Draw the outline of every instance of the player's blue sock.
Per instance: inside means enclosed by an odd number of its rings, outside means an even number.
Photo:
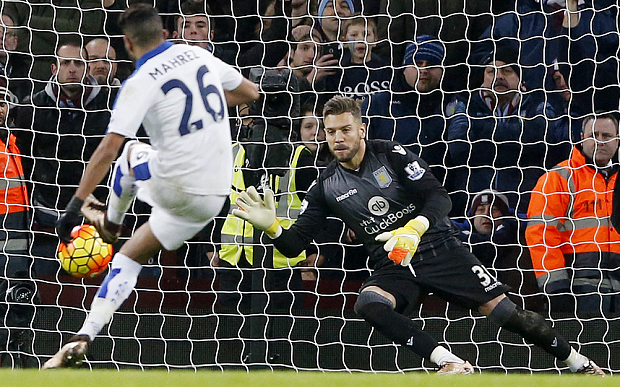
[[[91,309],[81,329],[77,334],[84,334],[89,336],[92,341],[95,337],[111,319],[113,314],[129,296],[133,290],[137,282],[137,278],[142,268],[142,265],[118,252],[114,257],[111,263],[109,272],[100,287],[91,305]]]
[[[112,191],[108,200],[107,215],[107,220],[115,224],[122,224],[124,217],[136,194],[135,177],[130,174],[129,159],[129,149],[135,141],[131,141],[126,144],[120,157],[116,160],[113,171],[112,182]]]

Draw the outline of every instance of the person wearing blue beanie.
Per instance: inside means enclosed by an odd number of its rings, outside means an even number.
[[[441,82],[444,73],[441,65],[444,59],[444,48],[437,38],[423,34],[408,45],[402,68],[396,70],[390,91],[373,93],[364,101],[363,110],[368,118],[368,139],[384,139],[396,141],[416,154],[429,164],[434,175],[441,180],[448,174],[447,144],[443,138],[446,124],[443,113],[444,106],[450,99],[441,89]]]
[[[403,74],[406,81],[409,86],[419,92],[424,93],[429,93],[438,89],[443,73],[443,69],[441,66],[445,57],[445,50],[443,44],[435,37],[428,35],[421,35],[416,38],[415,42],[412,42],[407,45],[403,61]]]
[[[340,18],[345,18],[354,14],[355,8],[352,0],[321,0],[319,4],[317,14],[318,18],[318,22],[329,41],[337,41],[340,35]]]
[[[415,42],[412,42],[407,45],[403,61],[403,65],[407,66],[413,64],[414,62],[425,61],[430,65],[441,65],[445,57],[445,50],[443,44],[435,37],[428,35],[422,35],[417,37]]]

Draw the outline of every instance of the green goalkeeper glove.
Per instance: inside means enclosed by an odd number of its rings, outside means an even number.
[[[266,189],[264,195],[264,201],[260,196],[255,187],[251,186],[245,191],[241,192],[235,202],[239,208],[232,211],[234,215],[250,223],[255,227],[265,232],[269,237],[274,238],[280,235],[281,231],[281,227],[276,217],[274,193],[270,189]]]
[[[422,216],[419,216],[414,219],[409,221],[406,225],[393,231],[380,234],[374,239],[377,241],[386,242],[384,248],[388,253],[388,257],[394,262],[403,266],[408,266],[418,247],[422,236],[429,229],[429,220]]]

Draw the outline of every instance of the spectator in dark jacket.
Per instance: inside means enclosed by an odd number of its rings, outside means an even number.
[[[431,167],[436,177],[443,183],[446,167],[450,165],[444,137],[446,125],[443,112],[445,98],[440,86],[443,74],[442,64],[445,54],[443,44],[436,38],[426,35],[417,37],[416,42],[408,44],[403,64],[406,68],[396,74],[396,79],[393,84],[393,90],[389,92],[381,92],[370,95],[365,101],[362,109],[368,118],[368,138],[373,139],[389,139],[399,142],[423,158]]]
[[[116,76],[118,65],[115,48],[110,45],[110,40],[99,38],[95,38],[88,43],[85,47],[89,57],[88,70],[88,74],[94,78],[100,86],[108,91],[110,100],[109,106],[112,106],[121,87],[121,81]]]
[[[618,27],[619,17],[617,5],[612,7],[606,5],[607,1],[595,0],[592,7],[581,9],[573,15],[573,25],[570,29],[564,28],[562,32],[568,38],[560,39],[560,62],[568,62],[571,66],[563,66],[564,75],[569,86],[573,93],[569,108],[570,113],[581,116],[602,110],[609,111],[614,111],[618,109],[618,100],[620,96],[620,90],[618,74],[618,52],[619,46]],[[577,0],[567,0],[567,6],[578,9]],[[580,123],[574,126],[580,128]]]
[[[100,87],[93,78],[86,74],[88,54],[80,45],[69,43],[59,47],[57,51],[57,61],[52,66],[53,77],[47,84],[45,89],[35,94],[32,99],[28,97],[23,102],[26,106],[18,112],[17,129],[18,144],[23,156],[24,172],[27,180],[32,181],[31,200],[34,210],[34,227],[53,234],[36,234],[33,246],[33,254],[51,259],[55,263],[55,250],[59,240],[54,234],[54,226],[59,214],[67,205],[90,157],[104,135],[110,117],[108,92]],[[94,192],[98,199],[104,201],[107,197],[107,190],[101,187]]]
[[[288,35],[288,22],[286,17],[273,17],[269,28],[265,29],[260,37],[255,38],[253,42],[243,44],[240,50],[238,43],[230,43],[236,40],[231,37],[215,36],[212,24],[212,20],[208,15],[209,8],[206,2],[187,1],[181,4],[181,14],[176,17],[174,25],[175,30],[171,36],[179,42],[199,46],[212,51],[214,55],[228,64],[241,67],[261,65],[268,67],[275,67],[280,59],[288,52],[288,46],[285,41]],[[281,11],[281,7],[275,6],[275,12]],[[275,16],[284,16],[276,14]]]
[[[327,81],[331,75],[335,74],[337,70],[338,60],[334,59],[332,54],[322,55],[322,51],[320,46],[322,39],[319,31],[307,25],[301,25],[294,28],[292,32],[291,50],[282,60],[278,65],[284,67],[289,65],[298,82],[301,93],[300,98],[301,106],[310,100],[315,99],[318,91],[319,96],[318,100],[322,101],[328,98],[325,93]]]
[[[10,16],[15,24],[19,35],[18,51],[32,55],[32,65],[28,70],[29,77],[35,82],[34,87],[35,92],[41,90],[50,78],[50,66],[54,61],[54,53],[66,38],[80,41],[86,36],[97,36],[103,34],[103,28],[106,17],[106,12],[104,8],[113,5],[115,0],[57,0],[52,2],[37,0],[28,0],[24,1],[2,1],[2,12]]]
[[[570,74],[565,74],[569,86],[575,91],[580,91],[574,97],[571,110],[577,110],[580,115],[605,108],[610,98],[604,96],[615,92],[615,108],[617,108],[617,88],[611,87],[618,84],[617,65],[618,36],[617,31],[617,7],[608,7],[604,9],[584,9],[574,14],[569,20],[569,13],[561,12],[557,2],[533,0],[519,0],[516,4],[516,12],[502,15],[479,37],[480,42],[475,44],[472,59],[476,64],[499,44],[508,45],[515,51],[519,52],[519,64],[523,69],[523,82],[529,90],[545,89],[553,90],[554,84],[546,69],[552,66],[554,60],[571,63],[575,66]],[[592,98],[592,85],[606,89],[598,91],[602,98],[597,98],[593,107]],[[570,9],[577,10],[577,0],[566,0],[566,6]],[[595,8],[602,8],[596,4],[603,2],[595,1]],[[570,46],[570,58],[567,54]]]
[[[462,217],[467,201],[467,192],[478,192],[491,187],[507,195],[511,207],[525,214],[530,192],[539,176],[543,174],[547,167],[551,167],[566,157],[571,147],[566,143],[556,146],[560,142],[558,133],[567,132],[569,128],[561,126],[564,121],[547,121],[556,117],[555,111],[545,99],[542,91],[527,92],[521,80],[521,70],[517,64],[517,53],[507,47],[501,47],[495,52],[490,53],[481,63],[485,65],[483,81],[480,87],[467,95],[458,97],[449,112],[452,116],[448,130],[449,150],[452,160],[458,168],[453,173],[453,207]]]
[[[306,25],[301,25],[293,29],[291,34],[293,39],[291,43],[291,49],[287,56],[284,58],[284,62],[288,61],[288,65],[293,69],[293,73],[305,84],[304,88],[316,90],[325,90],[325,79],[335,73],[338,62],[331,54],[322,55],[322,51],[320,46],[322,39],[318,30]],[[286,65],[282,61],[280,65]]]
[[[5,77],[8,81],[8,88],[17,98],[21,99],[29,95],[32,89],[32,82],[28,79],[28,73],[31,61],[27,55],[17,52],[18,38],[15,28],[15,24],[12,18],[7,14],[2,14],[0,29],[0,75]]]
[[[508,200],[505,196],[496,191],[488,189],[478,193],[474,198],[467,214],[468,220],[462,223],[456,223],[461,231],[460,236],[461,241],[468,243],[474,255],[488,268],[494,268],[497,260],[501,259],[499,252],[500,246],[516,245],[518,241],[518,232],[516,219],[511,216]]]

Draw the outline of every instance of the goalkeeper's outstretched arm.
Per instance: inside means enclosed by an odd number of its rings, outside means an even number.
[[[296,257],[305,250],[318,232],[326,217],[323,206],[313,205],[312,188],[306,197],[309,201],[305,209],[292,226],[288,229],[283,229],[276,217],[274,194],[270,189],[266,190],[263,199],[252,186],[240,194],[236,202],[239,208],[232,211],[234,215],[249,222],[255,227],[263,231],[271,238],[273,243],[280,253],[290,258]]]

